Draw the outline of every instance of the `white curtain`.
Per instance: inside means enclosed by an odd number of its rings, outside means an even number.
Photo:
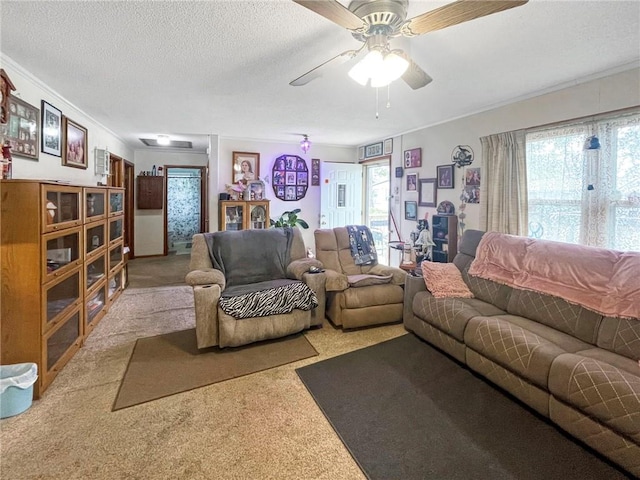
[[[527,191],[526,166],[525,155],[526,147],[524,130],[492,135],[480,138],[482,146],[484,171],[481,189],[481,203],[483,207],[481,213],[481,222],[485,230],[517,235],[528,235]]]

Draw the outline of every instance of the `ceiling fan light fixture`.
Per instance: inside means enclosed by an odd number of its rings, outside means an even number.
[[[362,86],[366,86],[370,78],[383,67],[384,63],[382,53],[378,50],[371,50],[363,59],[351,68],[348,74],[351,78]]]
[[[157,144],[162,146],[166,146],[170,145],[171,142],[169,136],[167,135],[158,135],[157,138]]]
[[[312,144],[311,143],[308,138],[308,135],[304,134],[306,135],[303,135],[303,140],[301,140],[300,145],[301,148],[305,154],[310,150]]]
[[[402,76],[409,66],[409,62],[398,54],[390,52],[383,56],[382,50],[374,49],[367,54],[364,59],[355,65],[349,72],[349,76],[359,84],[365,86],[370,79],[372,88],[384,87]]]

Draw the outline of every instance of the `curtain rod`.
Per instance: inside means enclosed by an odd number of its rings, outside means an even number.
[[[580,117],[556,122],[549,123],[527,128],[524,129],[526,133],[535,132],[565,126],[579,125],[607,119],[612,117],[627,116],[627,115],[640,114],[640,105],[636,105],[636,106],[620,109],[584,117]]]

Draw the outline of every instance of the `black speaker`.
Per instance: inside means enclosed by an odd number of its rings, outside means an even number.
[[[219,196],[219,200],[230,200],[230,194],[226,193],[220,193]]]

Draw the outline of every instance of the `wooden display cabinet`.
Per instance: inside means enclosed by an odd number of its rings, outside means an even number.
[[[241,230],[261,228],[267,228],[270,226],[269,209],[269,200],[264,200],[260,201],[219,201],[219,231]]]
[[[110,188],[74,186],[35,180],[3,180],[0,218],[1,252],[0,363],[4,365],[27,362],[37,363],[39,375],[34,387],[34,397],[38,399],[58,373],[81,346],[84,339],[108,310],[108,274],[118,275],[123,269],[122,234],[109,245],[109,222],[123,217],[123,211],[117,209],[117,201],[111,206]],[[112,189],[122,193],[124,189]]]
[[[432,218],[432,239],[435,244],[432,248],[432,261],[445,263],[452,262],[457,253],[457,231],[458,227],[457,220],[457,216],[453,215],[434,215]]]

